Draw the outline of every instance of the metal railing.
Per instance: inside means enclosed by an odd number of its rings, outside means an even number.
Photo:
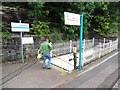
[[[98,59],[107,54],[117,49],[118,47],[118,39],[114,40],[116,41],[109,40],[109,42],[105,43],[106,42],[100,43],[98,43],[100,44],[95,46],[91,48],[89,48],[91,49],[86,51],[84,48],[83,51],[83,64],[85,64],[97,59]],[[87,55],[88,53],[89,51],[89,55]]]

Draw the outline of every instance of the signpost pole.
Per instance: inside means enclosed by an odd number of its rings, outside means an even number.
[[[22,63],[24,63],[23,53],[23,49],[22,38],[22,31],[20,31],[21,41],[21,51]],[[21,23],[21,19],[19,22]]]
[[[19,23],[16,23],[16,22],[11,22],[11,27],[12,27],[12,30],[13,32],[20,32],[20,38],[21,38],[21,52],[20,52],[20,55],[22,57],[22,63],[24,63],[24,56],[23,56],[23,43],[26,44],[26,41],[23,40],[23,37],[22,37],[22,32],[29,32],[29,24],[28,23],[21,23],[21,20],[19,20]],[[27,43],[33,43],[33,39],[31,37],[30,40],[27,39]],[[32,41],[29,41],[32,40]],[[23,41],[25,41],[23,42]]]
[[[83,26],[83,14],[81,14],[81,15],[67,12],[64,12],[65,20],[65,24],[70,25],[79,25],[80,27],[80,34],[79,39],[80,37],[79,42],[79,64],[78,69],[81,70],[81,66],[83,66],[82,57],[82,40]]]
[[[80,37],[79,41],[80,39],[79,44],[79,70],[81,70],[82,62],[82,39],[83,27],[83,14],[81,14],[80,17]]]

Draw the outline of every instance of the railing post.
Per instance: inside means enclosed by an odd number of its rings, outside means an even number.
[[[103,48],[105,48],[105,37],[104,39]]]
[[[94,39],[95,41],[94,37],[92,41],[93,45],[94,47]]]
[[[118,46],[118,37],[116,41],[117,42],[116,47],[117,50]]]
[[[85,40],[86,42],[85,38],[83,41],[83,46],[85,50]]]
[[[77,69],[76,65],[77,63],[77,58],[76,53],[77,55],[77,48],[75,44],[73,47],[73,53],[74,65],[74,69]]]
[[[110,39],[110,43],[109,41],[110,45],[110,46],[109,49],[110,47],[109,52],[111,52],[111,48],[112,42]]]
[[[101,56],[101,43],[99,43],[100,50],[99,51],[99,59]]]
[[[82,60],[83,58],[82,63],[82,67],[84,64],[85,57],[84,59],[85,55],[85,43],[83,43],[83,49],[82,47],[83,52],[83,56]],[[84,42],[85,42],[85,41],[84,40]]]
[[[70,40],[70,54],[72,51],[72,40]]]

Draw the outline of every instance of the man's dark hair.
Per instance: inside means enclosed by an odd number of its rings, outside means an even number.
[[[45,42],[48,38],[49,39],[46,35],[45,38]]]

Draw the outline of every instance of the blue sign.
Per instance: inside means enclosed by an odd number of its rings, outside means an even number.
[[[19,23],[11,22],[11,27],[13,32],[29,32],[29,24],[27,23]]]

